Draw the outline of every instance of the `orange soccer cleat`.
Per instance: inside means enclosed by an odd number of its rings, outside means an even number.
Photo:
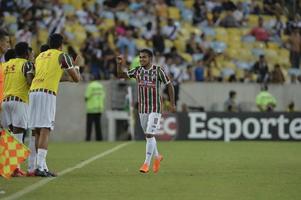
[[[156,173],[158,172],[160,167],[160,163],[163,159],[163,157],[164,156],[160,155],[158,156],[154,159],[153,168],[153,172]]]
[[[143,173],[147,173],[149,170],[149,166],[145,163],[144,163],[139,170],[139,171]]]

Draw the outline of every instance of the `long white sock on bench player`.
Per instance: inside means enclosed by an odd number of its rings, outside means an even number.
[[[40,149],[39,147],[37,155],[37,168],[42,171],[44,170],[44,165],[46,158],[47,154],[47,150],[45,149]]]

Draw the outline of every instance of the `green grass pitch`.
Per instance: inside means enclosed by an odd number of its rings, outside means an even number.
[[[301,145],[297,142],[232,142],[228,143],[220,142],[182,141],[184,142],[158,142],[159,151],[163,154],[164,158],[159,173],[155,174],[151,171],[147,174],[142,174],[137,171],[144,160],[145,152],[145,142],[133,142],[120,149],[98,159],[82,167],[55,178],[37,189],[23,195],[17,199],[26,200],[76,200],[83,199],[92,200],[96,199],[107,200],[169,200],[251,200],[301,200]],[[111,143],[107,142],[93,143],[51,143],[49,148],[48,163],[50,169],[61,172],[78,164],[92,157],[121,144],[121,142]],[[25,177],[23,178],[13,178],[7,181],[0,177],[0,189],[4,190],[6,194],[0,194],[0,199],[4,199],[18,192],[23,191],[26,187],[41,183],[46,178]]]

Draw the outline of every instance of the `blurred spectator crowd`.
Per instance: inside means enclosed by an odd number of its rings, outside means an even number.
[[[24,0],[1,0],[0,21],[0,28],[5,29],[11,34],[12,43],[23,41],[28,42],[38,55],[40,46],[45,43],[49,34],[54,33],[60,33],[64,35],[68,53],[74,58],[79,54],[83,55],[85,62],[81,68],[84,79],[89,80],[90,75],[97,79],[114,79],[116,74],[115,57],[119,54],[124,54],[130,66],[135,67],[139,65],[138,50],[146,47],[154,50],[155,56],[154,63],[164,67],[176,84],[192,81],[247,82],[272,83],[301,83],[300,59],[301,55],[301,20],[300,16],[301,1],[295,0],[156,0]]]

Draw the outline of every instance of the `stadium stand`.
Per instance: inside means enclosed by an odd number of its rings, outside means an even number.
[[[12,36],[12,43],[26,39],[19,33],[25,33],[24,27],[29,27],[30,34],[27,38],[37,54],[40,45],[46,42],[49,33],[62,33],[65,37],[67,44],[75,49],[77,54],[82,54],[85,60],[85,64],[81,70],[87,78],[91,74],[102,79],[113,79],[117,76],[113,57],[120,53],[126,54],[127,62],[131,63],[135,56],[138,49],[145,47],[158,50],[156,40],[159,36],[163,37],[164,44],[160,44],[160,52],[156,54],[162,65],[166,65],[167,56],[178,56],[182,59],[180,63],[171,62],[171,64],[184,70],[183,77],[187,72],[187,66],[191,66],[194,72],[197,68],[198,60],[204,60],[203,64],[206,69],[205,81],[218,81],[229,82],[229,77],[232,76],[231,80],[245,82],[244,79],[249,79],[250,73],[254,82],[256,75],[252,72],[252,67],[260,55],[264,54],[269,66],[269,75],[273,70],[273,66],[279,64],[287,83],[301,82],[300,71],[300,66],[291,67],[293,62],[290,54],[292,47],[292,41],[300,41],[301,18],[298,14],[300,10],[300,3],[292,10],[291,6],[276,0],[276,4],[270,8],[266,1],[232,0],[219,1],[201,0],[150,0],[146,1],[138,0],[114,1],[106,0],[46,0],[36,1],[30,0],[9,2],[11,1],[1,1],[0,27],[9,31]],[[294,29],[298,29],[298,40],[292,33]],[[146,23],[152,24],[147,28]]]

